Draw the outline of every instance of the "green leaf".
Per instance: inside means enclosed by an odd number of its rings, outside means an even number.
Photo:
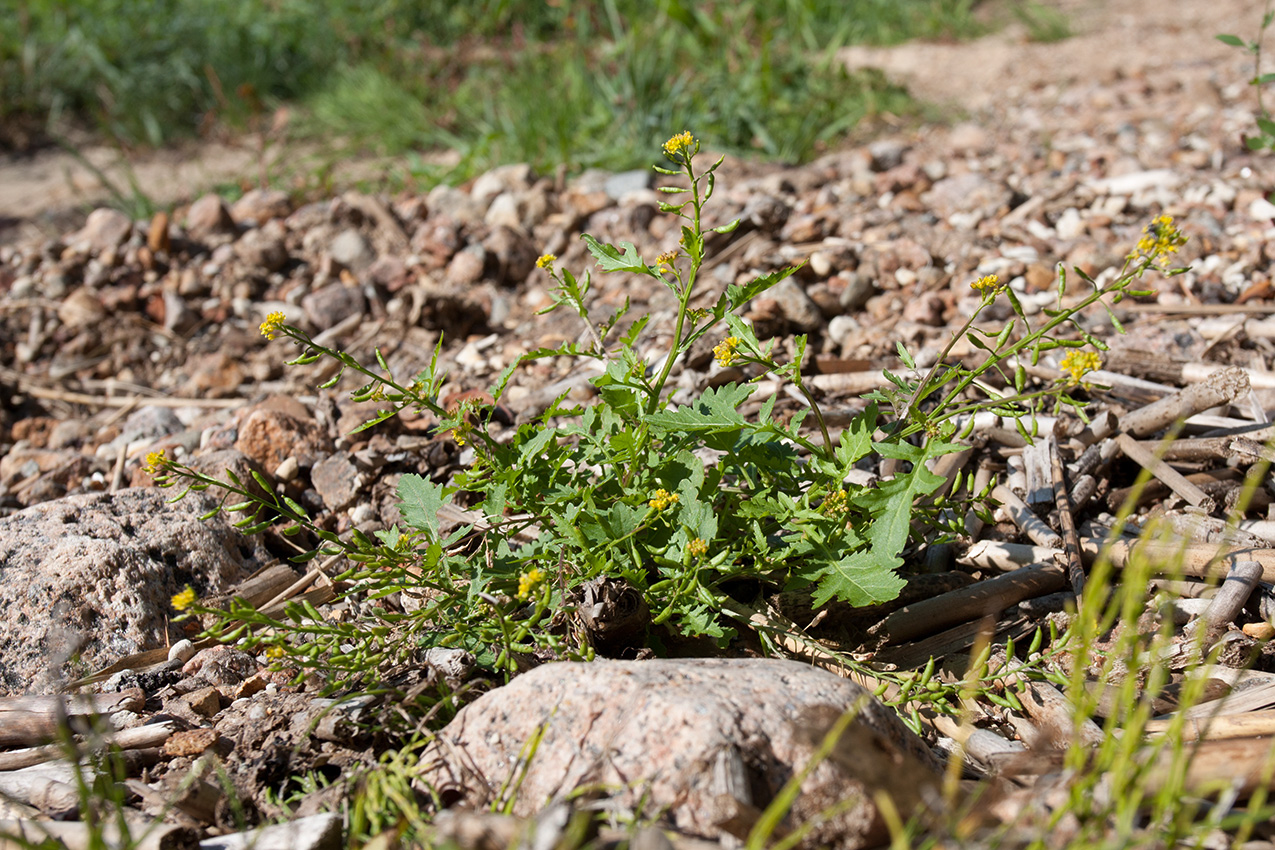
[[[1243,48],[1247,46],[1243,40],[1237,36],[1230,34],[1219,34],[1214,37],[1222,43],[1232,46]]]
[[[864,411],[854,417],[841,433],[839,444],[835,453],[838,460],[847,472],[857,462],[868,454],[872,446],[872,434],[876,427],[878,411],[876,404],[870,404]]]
[[[779,270],[760,276],[751,282],[743,285],[730,284],[726,291],[726,298],[731,309],[736,309],[798,271],[804,264],[804,262],[795,266]]]
[[[681,433],[710,434],[742,428],[747,422],[737,409],[752,393],[752,386],[729,383],[720,387],[707,389],[700,398],[690,406],[680,406],[672,411],[657,412],[646,417],[647,424],[658,434]]]
[[[643,262],[635,246],[629,242],[621,242],[619,250],[613,245],[601,243],[590,234],[584,234],[580,237],[587,243],[589,250],[597,259],[597,267],[603,271],[616,271],[645,274],[657,274],[657,271]]]
[[[444,496],[444,491],[442,485],[436,485],[419,475],[410,473],[402,476],[398,484],[397,493],[401,503],[401,511],[405,521],[409,526],[427,534],[430,540],[437,540],[439,535],[438,511],[449,499]]]
[[[890,601],[898,597],[906,583],[894,570],[903,562],[901,558],[883,558],[870,550],[857,552],[834,562],[823,569],[812,599],[813,606],[817,608],[836,598],[857,607]]]
[[[915,361],[907,350],[905,344],[900,339],[896,344],[898,354],[904,365],[910,369],[915,369],[916,367]]]

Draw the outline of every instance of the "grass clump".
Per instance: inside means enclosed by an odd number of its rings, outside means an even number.
[[[391,0],[371,5],[350,3],[321,15],[298,0],[259,5],[238,0],[194,0],[178,4],[97,0],[71,5],[44,0],[18,0],[9,26],[0,31],[0,119],[28,124],[36,120],[60,135],[70,122],[82,123],[124,145],[158,145],[226,123],[241,127],[286,102],[306,105],[292,129],[294,139],[392,155],[457,148],[463,177],[501,162],[524,161],[541,167],[642,166],[668,125],[690,123],[713,135],[720,149],[792,160],[806,158],[867,115],[908,108],[904,93],[874,73],[848,73],[833,60],[837,47],[858,42],[890,43],[913,37],[961,36],[976,31],[969,0],[930,0],[907,4],[862,0],[849,5],[821,0],[758,0],[737,4],[612,0],[604,4],[515,0],[469,4]],[[439,176],[421,168],[415,176]]]

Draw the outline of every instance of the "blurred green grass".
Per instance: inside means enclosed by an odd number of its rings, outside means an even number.
[[[873,113],[908,110],[907,94],[875,73],[847,73],[831,57],[840,46],[857,43],[887,44],[914,38],[963,38],[979,32],[970,0],[747,0],[720,3],[689,0],[471,0],[333,0],[324,4],[299,0],[0,0],[0,87],[0,122],[38,123],[54,136],[76,125],[124,146],[159,146],[221,126],[244,128],[285,102],[297,106],[288,131],[293,139],[319,141],[342,155],[357,152],[395,156],[449,149],[460,153],[459,173],[470,174],[500,162],[527,161],[540,168],[603,165],[613,169],[644,165],[670,133],[690,128],[724,150],[788,161],[807,159]]]

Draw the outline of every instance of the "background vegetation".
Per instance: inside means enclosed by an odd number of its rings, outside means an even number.
[[[465,4],[442,0],[355,0],[251,2],[247,0],[82,0],[0,0],[0,126],[0,147],[20,145],[13,128],[25,128],[23,138],[49,139],[77,126],[126,146],[159,145],[226,126],[250,128],[284,102],[299,106],[287,132],[295,139],[319,140],[340,150],[390,155],[451,149],[460,153],[461,171],[473,172],[504,161],[617,169],[649,164],[649,155],[673,130],[691,126],[726,150],[785,160],[806,158],[869,114],[907,109],[906,94],[875,73],[849,73],[830,60],[836,48],[853,43],[892,43],[911,38],[962,38],[977,31],[970,0],[747,0],[738,3],[683,0],[477,0]]]

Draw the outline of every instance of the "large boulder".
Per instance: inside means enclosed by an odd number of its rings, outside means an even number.
[[[614,796],[610,804],[639,818],[661,815],[682,832],[710,838],[744,837],[787,781],[806,767],[830,725],[847,710],[859,710],[833,754],[810,770],[785,820],[784,828],[816,822],[800,846],[867,847],[888,838],[872,796],[879,789],[891,793],[905,818],[938,786],[940,770],[925,744],[863,687],[819,669],[793,661],[770,659],[682,659],[546,664],[520,676],[462,709],[424,758],[426,782],[448,796],[460,794],[463,803],[480,807],[513,794],[513,814],[528,816],[584,787]]]
[[[212,493],[191,492],[180,502],[169,503],[175,491],[156,488],[133,488],[110,493],[79,494],[40,504],[0,519],[0,693],[49,693],[66,681],[140,651],[159,647],[185,636],[169,623],[175,615],[169,600],[188,584],[201,596],[223,593],[254,570],[266,555],[258,539],[242,536],[221,515],[204,522],[198,518],[216,507],[218,500]]]

